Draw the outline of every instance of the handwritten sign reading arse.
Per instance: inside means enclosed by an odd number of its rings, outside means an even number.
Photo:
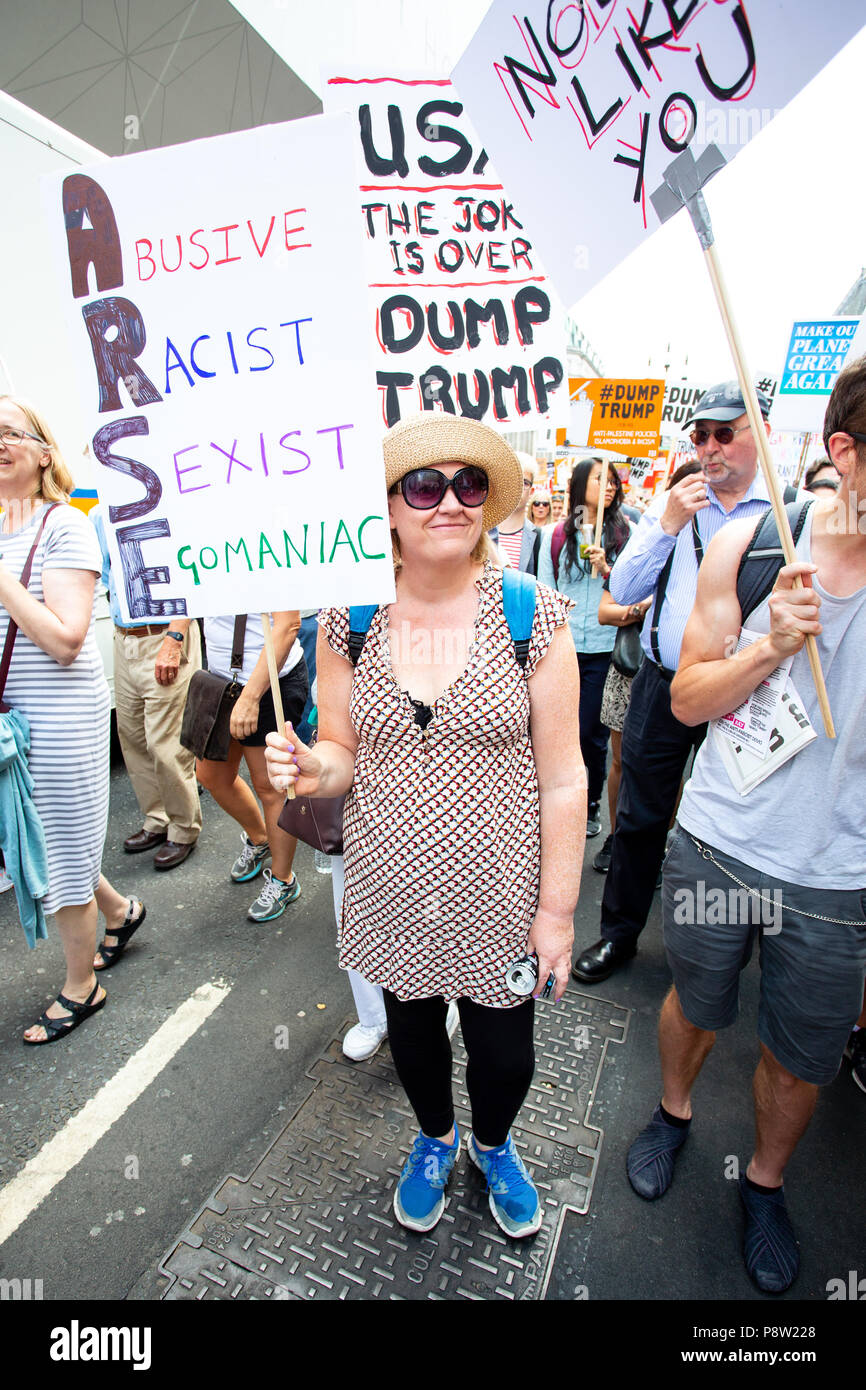
[[[87,407],[112,560],[126,619],[264,611],[387,600],[394,595],[381,442],[369,341],[362,237],[357,233],[352,135],[348,118],[338,115],[271,126],[113,160],[43,180],[46,215],[56,249],[69,326],[72,363]]]
[[[476,137],[449,80],[340,76],[327,81],[325,109],[348,111],[353,119],[360,177],[360,215],[367,243],[371,306],[371,334],[384,422],[390,424],[420,409],[439,409],[509,429],[555,424],[567,417],[564,316],[543,271],[521,214],[510,199]]]
[[[793,326],[771,419],[774,429],[821,432],[828,400],[838,375],[844,366],[860,322],[858,318],[800,319]]]
[[[520,200],[560,295],[568,307],[591,288],[660,224],[648,197],[660,186],[664,169],[691,144],[697,154],[699,138],[710,138],[731,159],[763,124],[741,117],[775,114],[861,28],[862,7],[847,0],[825,0],[817,10],[812,0],[765,0],[746,6],[739,0],[571,0],[526,0],[518,9],[508,0],[495,0],[452,76],[460,97],[514,196]]]
[[[569,379],[570,415],[568,435],[569,443],[653,460],[659,451],[662,406],[664,397],[664,381],[652,379],[621,380],[604,378],[579,379]]]

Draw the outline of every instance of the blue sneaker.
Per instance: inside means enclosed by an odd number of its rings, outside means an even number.
[[[537,1191],[522,1160],[518,1154],[510,1133],[504,1145],[483,1151],[476,1148],[474,1137],[470,1134],[467,1143],[470,1158],[487,1179],[490,1209],[499,1226],[509,1235],[516,1238],[532,1235],[538,1232],[543,1222],[543,1213]]]
[[[412,1230],[423,1232],[431,1230],[442,1216],[445,1206],[444,1190],[460,1150],[460,1136],[455,1122],[455,1142],[450,1146],[420,1133],[404,1166],[394,1194],[394,1212],[400,1224]]]
[[[254,845],[242,830],[241,839],[243,847],[241,853],[236,859],[231,867],[230,874],[232,881],[239,883],[248,881],[256,877],[262,870],[265,860],[271,855],[270,846],[266,840],[262,845]]]
[[[247,915],[249,919],[258,922],[266,922],[281,916],[288,905],[300,896],[301,888],[295,873],[287,883],[274,876],[266,867],[263,871],[264,884],[259,895],[249,908]]]

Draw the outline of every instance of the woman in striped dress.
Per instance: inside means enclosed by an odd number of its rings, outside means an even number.
[[[96,579],[103,567],[95,531],[87,519],[67,502],[73,483],[46,422],[25,402],[6,396],[0,398],[0,646],[4,643],[10,618],[19,626],[3,699],[29,721],[31,738],[30,771],[34,781],[34,801],[45,830],[49,880],[44,912],[55,914],[66,961],[66,979],[61,993],[23,1037],[28,1044],[46,1044],[65,1036],[105,1003],[106,995],[93,972],[99,909],[105,914],[109,942],[124,943],[146,915],[140,902],[120,896],[100,873],[109,799],[109,694],[94,636],[93,614]],[[43,520],[27,589],[18,580]]]

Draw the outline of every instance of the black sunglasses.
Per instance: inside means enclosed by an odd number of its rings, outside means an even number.
[[[468,507],[479,507],[487,500],[489,489],[488,477],[480,467],[466,466],[449,479],[436,468],[420,468],[407,473],[396,486],[396,490],[401,492],[407,505],[415,509],[430,510],[440,505],[448,489],[452,487],[459,504]]]
[[[703,447],[713,436],[721,445],[727,445],[731,443],[736,433],[751,427],[747,424],[736,429],[726,425],[710,430],[703,428],[694,428],[689,435],[692,443],[695,447]]]
[[[843,432],[848,434],[853,438],[862,443],[866,443],[866,434],[848,429]]]

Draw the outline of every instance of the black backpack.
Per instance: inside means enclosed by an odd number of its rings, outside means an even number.
[[[744,622],[746,615],[751,613],[772,589],[779,570],[785,562],[771,507],[761,519],[741,560],[737,581],[737,590]],[[656,665],[662,666],[658,637],[659,622],[674,559],[674,548],[669,555],[657,581],[650,633],[650,645]],[[795,543],[801,531],[810,502],[797,501],[797,490],[789,484],[784,487],[783,499],[794,534]],[[695,514],[692,518],[691,529],[698,568],[702,562],[704,551]],[[742,582],[742,592],[751,605],[745,609],[741,595],[741,576],[748,561],[748,567]],[[760,534],[762,547],[757,554],[752,554]],[[802,515],[792,516],[791,508],[795,508],[795,514],[802,508]]]
[[[774,514],[771,508],[760,520],[741,558],[736,581],[737,595],[744,626],[747,619],[771,593],[780,570],[786,563]],[[805,499],[786,500],[785,507],[795,546],[801,534],[809,509],[815,499],[810,497]]]

